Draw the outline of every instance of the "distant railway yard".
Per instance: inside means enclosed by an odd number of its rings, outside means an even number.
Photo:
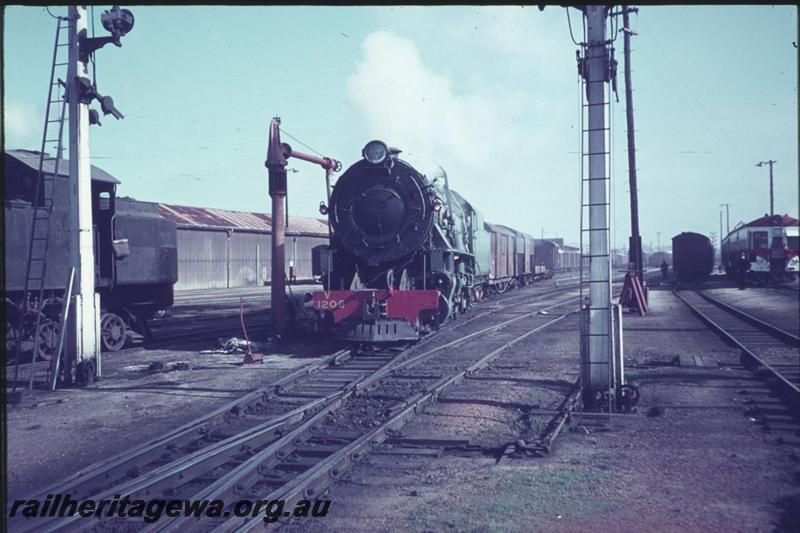
[[[4,340],[0,533],[80,532],[545,532],[800,532],[800,221],[797,217],[797,8],[790,6],[644,6],[588,5],[562,6],[4,6],[3,229]]]

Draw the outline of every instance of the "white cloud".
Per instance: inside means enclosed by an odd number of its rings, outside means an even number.
[[[24,102],[6,99],[4,103],[4,129],[5,145],[9,148],[14,148],[39,149],[40,138],[43,118],[41,118],[42,114],[34,106]]]

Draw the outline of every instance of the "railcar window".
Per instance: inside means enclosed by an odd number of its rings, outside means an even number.
[[[768,248],[768,232],[764,231],[758,231],[752,233],[752,248],[756,249],[759,248]]]
[[[798,249],[799,246],[800,248],[800,237],[796,236],[787,236],[787,248],[794,249]]]

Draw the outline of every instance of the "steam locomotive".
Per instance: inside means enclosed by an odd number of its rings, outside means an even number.
[[[337,181],[328,205],[320,210],[328,216],[332,231],[330,246],[317,250],[314,262],[321,270],[323,289],[310,295],[319,327],[338,327],[346,340],[367,344],[380,344],[411,341],[465,312],[475,302],[493,292],[502,292],[515,285],[525,284],[545,276],[544,267],[534,265],[533,238],[510,228],[485,223],[481,214],[465,199],[450,187],[447,173],[440,167],[427,175],[399,157],[400,151],[374,139],[361,150],[363,158],[348,168]]]
[[[92,166],[92,217],[94,228],[95,285],[100,296],[101,314],[101,343],[106,350],[116,351],[124,346],[129,328],[148,338],[147,320],[173,304],[173,285],[177,280],[177,232],[175,223],[160,216],[157,204],[116,197],[117,180],[97,167]],[[62,160],[57,176],[51,161],[45,161],[44,172],[55,176],[45,286],[45,302],[24,301],[25,276],[31,230],[34,202],[42,202],[43,198],[34,198],[41,153],[27,150],[9,150],[4,153],[5,207],[5,276],[6,354],[16,353],[16,342],[22,342],[23,353],[32,351],[35,343],[39,343],[39,353],[47,359],[55,347],[61,303],[69,269],[68,210],[69,194],[68,161]],[[38,340],[33,338],[32,325],[38,312],[44,313]],[[23,321],[23,331],[17,331],[21,312],[29,318]],[[28,297],[38,298],[38,292]]]

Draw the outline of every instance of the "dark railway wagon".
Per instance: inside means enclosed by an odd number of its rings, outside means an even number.
[[[672,249],[673,269],[680,280],[700,280],[706,278],[712,271],[714,264],[714,248],[709,238],[704,235],[692,232],[684,232],[672,238]]]
[[[92,217],[94,229],[95,282],[101,305],[101,337],[104,348],[117,351],[124,345],[128,328],[149,337],[147,322],[156,312],[173,305],[173,285],[177,279],[176,223],[160,217],[157,205],[116,197],[116,188],[120,181],[92,165]],[[39,308],[46,315],[46,328],[56,329],[60,305],[69,268],[68,214],[69,190],[68,161],[63,159],[55,176],[45,286],[47,299],[44,303],[33,301],[23,302],[26,269],[40,154],[34,151],[9,150],[4,155],[5,213],[5,267],[6,353],[15,353],[17,339],[22,338],[24,352],[27,345],[32,350],[34,339],[27,340],[27,328],[21,333],[16,331],[20,312],[34,315]],[[51,336],[41,352],[45,356],[54,347],[49,344],[56,336]],[[54,175],[53,164],[47,161],[43,171]]]

